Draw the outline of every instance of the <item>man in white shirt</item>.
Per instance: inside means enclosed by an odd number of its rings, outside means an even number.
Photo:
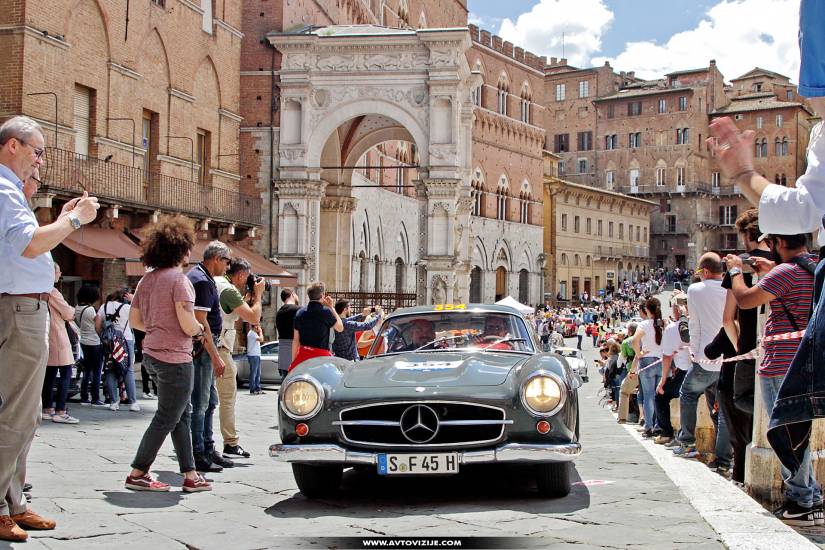
[[[662,376],[657,388],[657,394],[655,399],[656,415],[662,433],[653,441],[657,444],[670,444],[674,439],[674,431],[670,417],[670,401],[680,397],[680,390],[685,377],[691,366],[690,354],[686,344],[682,341],[679,331],[679,321],[685,314],[681,307],[674,302],[672,309],[673,321],[664,330],[661,343],[662,351]]]
[[[576,332],[577,338],[577,347],[580,351],[582,348],[582,343],[583,339],[586,334],[586,330],[585,326],[583,322],[581,322],[578,327]]]
[[[721,359],[710,363],[704,352],[705,346],[712,342],[722,326],[724,306],[727,292],[722,286],[723,270],[721,258],[718,254],[710,252],[703,255],[700,259],[697,271],[701,281],[693,284],[688,288],[687,296],[689,316],[690,350],[695,361],[686,375],[680,390],[680,421],[681,427],[677,438],[681,446],[674,448],[674,455],[691,458],[698,456],[695,444],[695,432],[697,417],[697,406],[700,396],[717,382],[721,368]],[[721,421],[716,439],[728,440],[727,427]]]

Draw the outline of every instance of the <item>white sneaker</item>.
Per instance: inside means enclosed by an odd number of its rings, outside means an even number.
[[[43,420],[49,420],[53,418],[53,413],[44,412],[43,411],[41,416]]]
[[[73,424],[78,424],[79,420],[71,416],[67,413],[63,413],[65,414],[51,416],[52,421],[56,423]]]
[[[151,393],[143,393],[143,398],[146,399],[153,400],[157,399],[156,396]]]
[[[137,402],[130,404],[129,410],[132,412],[139,412],[142,410]]]
[[[109,409],[113,411],[118,411],[119,409],[119,404],[115,402],[109,405]]]

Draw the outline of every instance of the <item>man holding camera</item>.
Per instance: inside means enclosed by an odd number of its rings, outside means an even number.
[[[806,246],[807,234],[793,235],[761,235],[760,240],[766,241],[771,249],[774,262],[758,257],[754,259],[753,266],[756,273],[765,274],[755,286],[748,288],[742,275],[743,263],[740,257],[732,255],[726,256],[732,285],[731,290],[740,308],[753,308],[770,303],[771,309],[765,328],[765,336],[769,337],[804,330],[807,326],[811,314],[814,284],[814,270],[817,258],[809,253]],[[789,524],[806,526],[822,517],[822,491],[816,480],[809,449],[805,448],[798,467],[793,472],[782,464],[781,472],[785,485],[785,504],[774,512],[779,519]],[[797,350],[801,337],[764,342],[764,355],[758,369],[759,381],[766,410],[770,416],[775,406],[777,396]]]
[[[383,309],[379,306],[375,306],[371,308],[364,308],[360,315],[351,315],[350,305],[349,300],[339,300],[335,305],[335,309],[342,321],[344,326],[344,330],[336,335],[332,345],[332,351],[335,356],[354,361],[359,360],[355,337],[356,332],[371,330],[383,317]]]
[[[222,330],[218,346],[218,353],[225,366],[224,372],[216,379],[216,383],[220,406],[219,415],[221,431],[224,443],[223,454],[225,458],[241,457],[247,458],[251,455],[238,444],[239,439],[235,428],[235,404],[237,393],[237,368],[232,357],[236,336],[236,322],[240,320],[254,325],[259,324],[262,311],[261,298],[267,282],[262,278],[252,276],[250,264],[242,258],[232,258],[225,276],[216,279],[222,318]]]

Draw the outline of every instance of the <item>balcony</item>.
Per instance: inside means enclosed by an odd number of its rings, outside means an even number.
[[[667,223],[663,221],[654,221],[651,225],[651,234],[658,235],[690,235],[692,232],[690,224],[677,222],[678,223]]]
[[[594,260],[599,261],[619,260],[622,256],[622,246],[609,246],[597,245],[594,250]]]
[[[43,184],[39,191],[69,196],[80,196],[84,190],[106,202],[123,206],[180,213],[213,220],[252,225],[261,225],[261,199],[256,195],[247,195],[236,191],[209,186],[194,182],[78,154],[71,151],[48,147],[45,156],[47,160],[41,173]]]
[[[724,197],[734,197],[742,195],[741,190],[737,185],[732,186],[728,185],[729,186],[711,187],[711,194],[715,196]]]
[[[619,192],[630,195],[657,195],[690,194],[710,194],[710,186],[703,183],[688,183],[683,185],[675,185],[671,184],[663,185],[651,184],[623,185],[615,187]]]

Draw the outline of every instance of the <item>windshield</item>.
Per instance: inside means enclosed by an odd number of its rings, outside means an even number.
[[[415,351],[467,350],[472,351],[503,351],[534,352],[533,344],[529,333],[522,319],[515,315],[504,313],[478,312],[433,312],[413,315],[405,315],[389,319],[382,325],[368,356]]]

